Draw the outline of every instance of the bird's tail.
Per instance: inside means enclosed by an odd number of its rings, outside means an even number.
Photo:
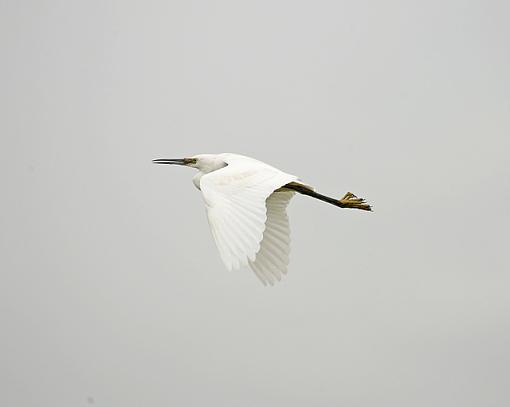
[[[363,198],[359,198],[350,192],[346,193],[343,198],[339,199],[332,198],[318,193],[314,191],[311,187],[300,183],[294,182],[286,184],[283,188],[292,190],[304,195],[312,197],[339,207],[344,208],[358,209],[368,211],[372,211],[372,207],[368,204],[367,204]]]

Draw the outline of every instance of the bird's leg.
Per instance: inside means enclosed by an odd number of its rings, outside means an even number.
[[[351,192],[347,192],[344,196],[344,197],[339,200],[343,207],[347,208],[351,208],[364,210],[371,211],[371,206],[367,204],[363,198],[359,198]]]
[[[276,191],[277,192],[280,190],[292,190],[304,195],[310,196],[316,199],[329,203],[338,207],[345,208],[351,208],[363,210],[368,211],[372,211],[371,206],[366,203],[364,199],[356,197],[355,195],[348,191],[341,200],[324,195],[320,194],[316,192],[310,187],[297,182],[292,182],[285,185],[281,188]]]

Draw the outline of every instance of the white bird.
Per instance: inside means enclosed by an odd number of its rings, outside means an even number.
[[[268,284],[272,285],[286,274],[289,261],[290,245],[290,230],[286,209],[290,200],[296,192],[321,200],[342,208],[352,208],[371,211],[371,207],[362,199],[349,192],[340,200],[316,193],[312,187],[304,184],[296,177],[255,159],[237,154],[224,153],[222,154],[203,154],[181,159],[154,159],[153,163],[182,165],[198,169],[198,173],[193,178],[194,185],[201,191],[205,202],[210,229],[222,260],[228,270],[233,270],[248,265],[264,285]]]

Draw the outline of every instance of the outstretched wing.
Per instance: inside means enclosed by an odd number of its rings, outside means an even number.
[[[290,182],[297,180],[297,177],[285,173],[259,161],[238,156],[225,158],[227,166],[202,176],[200,186],[206,206],[209,223],[217,248],[224,263],[229,270],[237,269],[251,261],[256,261],[256,254],[260,250],[267,218],[266,199],[277,189]]]
[[[259,251],[256,255],[255,261],[250,260],[249,264],[251,268],[264,285],[268,284],[272,285],[276,280],[280,281],[283,276],[287,271],[287,266],[289,262],[290,244],[290,228],[286,209],[295,192],[287,190],[280,190],[273,193],[266,199],[267,214],[267,218]]]

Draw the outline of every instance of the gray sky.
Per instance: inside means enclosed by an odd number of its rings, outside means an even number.
[[[1,80],[1,183],[0,404],[7,406],[335,406],[500,406],[510,403],[510,315],[508,249],[510,182],[510,73],[508,2],[486,1],[237,2],[145,1],[4,1],[0,4]],[[209,231],[201,196],[192,186],[193,169],[153,166],[150,159],[230,151],[253,156],[299,176],[323,193],[340,196],[349,190],[367,198],[376,208],[373,214],[342,210],[301,196],[289,206],[293,240],[289,276],[274,288],[264,288],[249,270],[232,273],[225,271]]]

